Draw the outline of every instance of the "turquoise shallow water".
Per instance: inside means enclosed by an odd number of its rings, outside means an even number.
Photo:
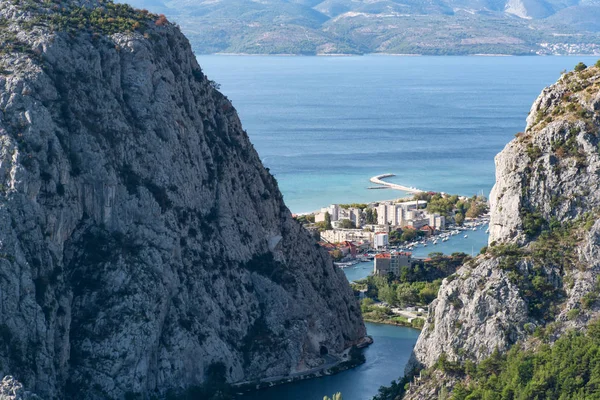
[[[309,212],[331,203],[378,200],[399,197],[401,192],[389,190],[367,190],[370,176],[390,172],[398,174],[392,181],[424,189],[469,195],[484,191],[487,195],[494,182],[494,157],[515,134],[524,129],[526,116],[533,101],[544,87],[556,81],[562,69],[572,69],[578,61],[593,63],[596,58],[584,57],[401,57],[379,56],[345,57],[283,57],[201,56],[197,59],[207,75],[221,84],[221,90],[231,99],[264,163],[275,175],[288,205],[293,212]]]

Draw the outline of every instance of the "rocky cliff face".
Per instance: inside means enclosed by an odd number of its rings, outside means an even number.
[[[452,361],[481,361],[496,349],[503,351],[519,341],[526,343],[534,332],[549,336],[550,342],[567,329],[584,327],[599,312],[597,278],[600,273],[600,190],[600,68],[591,67],[582,71],[565,74],[556,84],[544,90],[534,104],[528,117],[526,131],[517,135],[496,158],[496,183],[491,194],[490,245],[486,253],[466,264],[454,275],[445,280],[436,299],[430,306],[430,316],[417,342],[410,368],[417,366],[431,367],[443,353]],[[429,398],[437,394],[436,389],[414,387],[406,398]]]
[[[229,382],[249,381],[307,370],[323,363],[325,353],[336,356],[366,335],[359,309],[343,274],[291,216],[273,177],[264,169],[231,104],[203,74],[180,30],[160,17],[101,0],[41,2],[0,0],[0,375],[13,374],[27,389],[47,398],[122,398],[127,394],[158,395],[204,383],[207,369],[222,362]]]

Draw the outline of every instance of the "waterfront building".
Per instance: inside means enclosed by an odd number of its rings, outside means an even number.
[[[384,276],[390,273],[397,277],[400,275],[400,269],[403,267],[410,267],[412,254],[408,252],[392,252],[388,253],[383,253],[375,255],[374,264],[374,275]]]
[[[392,252],[391,254],[390,271],[396,276],[400,276],[400,268],[405,267],[410,267],[411,261],[412,253],[408,252]]]
[[[382,253],[376,255],[374,259],[374,272],[373,270],[374,275],[385,276],[390,272],[391,256],[389,253]]]
[[[425,232],[426,236],[429,237],[433,236],[435,233],[435,228],[434,228],[430,225],[426,225],[420,228],[420,230],[424,232]]]
[[[329,213],[331,217],[331,221],[336,221],[340,219],[340,214],[339,216],[340,209],[339,205],[335,204],[333,204],[326,208],[326,212],[330,212]]]
[[[429,214],[429,225],[435,229],[439,231],[445,230],[445,217],[440,215],[440,214],[435,213],[437,214]]]

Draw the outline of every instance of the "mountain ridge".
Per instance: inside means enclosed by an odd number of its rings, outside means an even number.
[[[451,54],[511,54],[518,55],[549,54],[600,53],[600,24],[593,17],[600,9],[600,2],[579,0],[562,1],[556,0],[468,0],[397,1],[393,0],[371,1],[332,0],[308,2],[292,2],[273,0],[259,2],[175,0],[164,2],[145,0],[131,0],[134,6],[165,14],[178,23],[190,38],[194,49],[198,54],[223,53],[273,54],[354,54],[377,53],[438,55]]]

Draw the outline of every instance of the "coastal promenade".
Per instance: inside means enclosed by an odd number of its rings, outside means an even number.
[[[413,187],[409,187],[397,184],[386,182],[381,179],[395,176],[394,174],[388,173],[387,174],[383,174],[372,177],[370,180],[373,183],[394,189],[416,194],[424,192],[424,191]]]

